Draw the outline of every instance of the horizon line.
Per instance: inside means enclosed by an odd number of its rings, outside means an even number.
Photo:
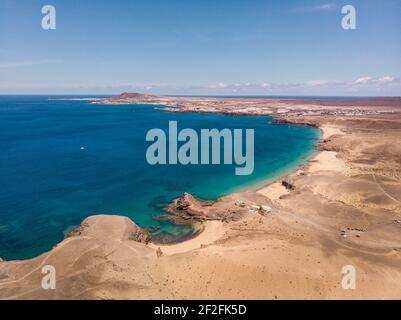
[[[328,98],[332,97],[357,98],[401,98],[401,95],[307,95],[285,94],[268,95],[252,94],[246,94],[240,95],[236,94],[232,95],[228,94],[185,94],[153,93],[131,92],[126,91],[119,93],[0,93],[0,96],[116,96],[125,93],[138,93],[146,95],[168,96],[173,97],[279,97],[317,97]]]

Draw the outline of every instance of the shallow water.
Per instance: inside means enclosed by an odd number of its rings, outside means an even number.
[[[47,251],[64,238],[65,231],[78,224],[87,216],[100,213],[126,215],[143,227],[160,227],[159,232],[167,232],[179,238],[189,232],[189,227],[177,226],[164,221],[157,221],[153,217],[164,213],[162,207],[186,191],[204,199],[212,199],[260,181],[277,176],[299,164],[312,154],[319,135],[316,129],[298,126],[272,125],[270,117],[253,117],[197,114],[169,113],[148,105],[95,105],[82,101],[49,101],[47,96],[0,96],[0,257],[8,260],[30,258]],[[169,120],[177,120],[179,129],[192,128],[198,131],[202,128],[250,128],[255,129],[255,170],[251,176],[235,176],[234,165],[163,165],[151,166],[146,162],[145,153],[150,143],[145,141],[147,130],[160,127],[167,131]]]

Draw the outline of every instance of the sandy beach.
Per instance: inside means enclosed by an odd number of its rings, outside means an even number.
[[[354,114],[355,106],[310,104],[306,102],[266,101],[289,111],[280,117],[281,122],[314,126],[322,129],[322,138],[316,155],[294,171],[272,183],[257,189],[234,193],[207,204],[187,194],[180,200],[187,204],[185,211],[177,209],[177,200],[169,209],[179,217],[189,215],[197,223],[202,223],[203,231],[193,238],[178,244],[160,245],[148,241],[146,233],[125,217],[109,215],[93,216],[86,219],[78,230],[50,251],[36,258],[24,261],[0,261],[0,299],[401,299],[401,105],[400,100],[386,104],[381,101],[358,105],[359,114]],[[41,286],[41,268],[49,263],[57,269],[57,290],[43,290]],[[356,271],[356,288],[346,290],[341,286],[343,266],[353,266]],[[186,108],[195,104],[191,99],[180,112],[192,112]],[[216,98],[211,107],[213,113],[220,101]],[[345,111],[333,114],[325,112],[333,109]],[[306,108],[300,113],[299,106],[310,105],[310,110]],[[306,115],[311,110],[319,110],[318,114]]]

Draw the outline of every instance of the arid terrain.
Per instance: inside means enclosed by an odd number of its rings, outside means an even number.
[[[169,112],[204,112],[243,115],[254,114],[275,116],[277,125],[310,125],[322,129],[322,137],[317,154],[301,167],[271,184],[223,197],[214,202],[204,202],[188,194],[174,201],[167,209],[179,221],[183,219],[200,225],[202,230],[195,238],[176,244],[164,245],[152,244],[146,231],[140,229],[128,218],[110,215],[93,216],[86,219],[78,229],[49,252],[28,261],[0,261],[0,299],[401,299],[401,98],[384,98],[345,100],[315,100],[171,97],[148,96],[139,94],[123,94],[110,99],[96,100],[92,103],[144,103],[164,105]],[[45,264],[54,266],[57,272],[57,286],[55,290],[45,290],[41,288],[42,268]],[[344,276],[341,272],[344,266],[353,266],[356,272],[356,288],[345,290],[341,284]]]

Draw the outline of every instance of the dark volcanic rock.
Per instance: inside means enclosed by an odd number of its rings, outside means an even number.
[[[230,209],[224,204],[224,200],[220,199],[213,201],[206,201],[198,199],[188,193],[184,193],[182,197],[174,200],[165,210],[172,215],[167,217],[168,219],[178,223],[187,223],[200,222],[208,220],[218,220],[227,222],[240,220],[248,210],[247,208],[235,207],[235,209]]]
[[[283,179],[282,184],[286,189],[290,190],[294,190],[295,188],[295,186],[289,182],[284,180]]]
[[[283,118],[275,118],[270,122],[273,124],[277,124],[296,125],[307,126],[309,127],[318,128],[318,125],[314,123],[310,122],[300,121],[295,120],[297,119],[291,120]]]
[[[147,244],[148,243],[151,241],[152,237],[148,230],[146,229],[142,229],[138,227],[138,229],[136,230],[131,231],[129,235],[128,234],[128,239],[131,240],[138,242]]]
[[[209,219],[205,212],[205,208],[210,207],[213,203],[210,201],[204,201],[197,199],[189,193],[185,193],[182,197],[175,199],[166,209],[166,211],[184,220],[196,220],[200,221]]]
[[[71,237],[79,236],[82,235],[83,231],[89,227],[88,223],[84,221],[79,226],[74,228],[66,234],[66,238]]]

